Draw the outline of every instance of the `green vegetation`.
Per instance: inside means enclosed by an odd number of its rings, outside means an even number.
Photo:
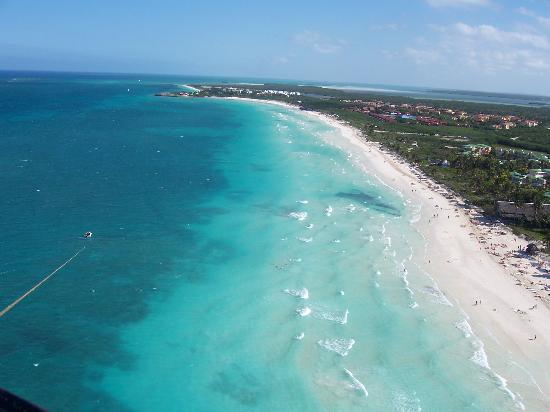
[[[197,87],[202,89],[197,96],[232,96],[276,100],[298,105],[304,110],[313,110],[337,116],[363,132],[369,140],[375,141],[413,163],[436,181],[445,185],[473,204],[482,208],[489,216],[495,216],[497,212],[495,206],[497,200],[521,203],[534,203],[536,212],[540,210],[543,203],[550,203],[550,199],[544,196],[550,189],[544,185],[536,187],[527,180],[518,185],[517,176],[525,176],[531,168],[550,169],[550,160],[546,155],[550,154],[550,108],[540,108],[446,101],[419,100],[410,98],[346,92],[310,86],[270,85],[255,86],[221,85],[205,88]],[[426,105],[435,114],[438,123],[434,125],[421,124],[420,122],[404,120],[398,115],[390,121],[379,120],[369,113],[380,113],[378,108],[372,111],[365,109],[365,105],[376,101],[383,102],[384,106],[398,109],[400,105]],[[509,222],[515,231],[533,238],[550,241],[550,218],[537,212],[534,221],[519,221]],[[535,127],[524,127],[520,121],[511,130],[496,130],[494,125],[473,121],[475,113],[482,113],[498,121],[502,118],[531,119],[538,121],[539,125]],[[468,112],[469,120],[461,121],[446,114],[451,110]],[[490,153],[474,151],[469,145],[482,144],[490,146]]]

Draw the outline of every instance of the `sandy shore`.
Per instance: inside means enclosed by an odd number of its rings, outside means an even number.
[[[517,252],[519,246],[525,248],[527,241],[516,236],[506,227],[498,223],[487,222],[478,210],[466,207],[462,200],[428,178],[406,162],[381,148],[377,143],[367,141],[359,131],[329,116],[313,112],[302,112],[328,123],[340,130],[329,142],[352,154],[357,165],[375,176],[416,205],[421,205],[421,219],[414,224],[427,241],[426,252],[416,262],[432,276],[448,299],[463,310],[473,331],[487,354],[487,360],[496,381],[511,397],[515,397],[519,409],[525,404],[528,410],[550,410],[550,282],[549,275],[540,264],[541,258],[534,259]],[[297,107],[283,103],[264,101],[271,104],[277,104],[293,109]]]
[[[507,384],[513,397],[517,392],[530,401],[522,402],[537,410],[548,410],[550,403],[550,315],[548,300],[549,279],[536,277],[544,275],[535,260],[517,253],[518,246],[525,248],[527,241],[516,236],[503,225],[486,223],[478,210],[465,208],[463,200],[453,195],[402,160],[381,149],[378,144],[366,141],[358,131],[327,116],[312,114],[338,128],[347,141],[343,143],[336,142],[343,150],[358,149],[355,153],[360,166],[374,174],[385,183],[402,193],[405,198],[422,207],[421,219],[415,225],[427,241],[426,253],[419,263],[435,279],[446,296],[464,311],[475,334],[483,342],[488,361],[498,375],[509,380]],[[503,353],[517,365],[502,364]]]
[[[178,85],[181,87],[192,91],[193,92],[200,92],[200,89],[194,87],[187,84],[180,84],[182,85]]]

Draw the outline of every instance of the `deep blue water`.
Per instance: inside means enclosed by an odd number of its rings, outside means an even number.
[[[0,164],[3,194],[0,245],[2,252],[0,275],[1,289],[0,302],[3,306],[65,260],[85,243],[78,237],[88,229],[98,234],[86,244],[87,250],[48,285],[3,318],[0,348],[4,360],[0,374],[4,387],[36,389],[58,368],[63,368],[54,381],[58,387],[70,386],[82,377],[82,368],[87,362],[110,363],[117,354],[117,329],[122,325],[142,318],[147,311],[146,298],[158,282],[168,282],[175,255],[199,253],[194,234],[185,223],[207,220],[218,211],[199,207],[202,200],[225,186],[213,160],[222,155],[232,140],[239,121],[228,115],[229,110],[222,105],[204,107],[208,103],[162,100],[152,96],[162,85],[138,85],[131,79],[111,83],[55,78],[0,83],[0,122],[2,133]],[[59,392],[73,405],[97,396],[90,390]],[[43,391],[37,401],[48,400],[58,406],[56,391]],[[42,359],[44,368],[23,368]],[[188,275],[191,279],[198,270],[194,264]],[[131,85],[133,94],[126,92]]]

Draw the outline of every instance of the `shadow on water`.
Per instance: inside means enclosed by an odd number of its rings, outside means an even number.
[[[347,199],[351,200],[355,202],[360,203],[372,209],[388,214],[399,217],[401,214],[400,210],[393,206],[387,203],[383,202],[376,196],[368,194],[356,189],[354,189],[348,192],[339,192],[335,195],[340,198]]]
[[[0,385],[44,407],[54,410],[109,410],[126,411],[125,406],[96,386],[103,378],[103,367],[115,367],[122,370],[133,370],[136,360],[134,355],[127,351],[119,335],[120,328],[141,320],[149,314],[149,297],[169,295],[171,287],[182,287],[182,282],[189,285],[204,282],[202,267],[194,262],[172,262],[174,256],[181,256],[183,248],[190,254],[204,254],[205,245],[195,247],[195,234],[190,231],[185,232],[186,243],[166,242],[181,237],[181,229],[150,237],[121,238],[116,241],[111,237],[102,241],[100,235],[87,245],[85,252],[69,266],[2,319],[2,338],[0,342],[0,358],[2,362],[0,373]],[[221,259],[228,257],[223,245],[216,245]],[[177,278],[174,273],[183,273]],[[47,381],[51,387],[46,389]]]
[[[260,380],[253,375],[245,371],[239,365],[232,365],[229,369],[217,373],[214,379],[210,384],[210,388],[214,391],[224,395],[244,406],[251,407],[257,405],[259,401],[264,395],[264,389]]]

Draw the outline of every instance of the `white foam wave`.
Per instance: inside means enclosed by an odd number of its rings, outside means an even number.
[[[482,367],[486,369],[490,369],[490,367],[486,353],[482,344],[474,353],[470,359],[475,363]]]
[[[347,324],[348,320],[349,311],[347,308],[344,312],[335,311],[337,312],[323,311],[315,311],[313,314],[314,317],[318,319],[332,321],[343,325]]]
[[[309,299],[309,292],[307,288],[304,287],[300,289],[285,289],[284,292],[292,296],[299,297],[297,298],[304,299]]]
[[[308,218],[308,213],[306,212],[290,212],[288,216],[293,218],[299,221],[302,221]]]
[[[355,340],[351,338],[326,338],[328,339],[318,340],[318,345],[327,350],[334,352],[343,357],[347,356],[349,352],[355,344]]]
[[[465,338],[469,338],[474,335],[470,325],[466,319],[463,320],[455,324],[456,328],[460,330],[463,334]]]
[[[302,332],[296,336],[295,337],[296,340],[301,340],[305,337],[305,333],[303,332]]]
[[[522,410],[526,409],[524,404],[519,400],[517,395],[510,390],[507,386],[507,381],[505,378],[498,374],[493,371],[492,372],[492,373],[497,382],[498,387],[503,391],[509,395],[516,406]]]
[[[364,384],[356,378],[352,372],[345,368],[344,369],[345,372],[351,380],[352,382],[351,388],[361,391],[365,397],[366,399],[368,396],[368,392]]]
[[[405,265],[405,261],[404,259],[401,263],[402,271],[402,275],[401,277],[405,285],[405,289],[406,289],[410,297],[412,300],[415,294],[413,290],[409,287],[410,283],[408,279],[408,270]],[[409,306],[410,307],[414,309],[414,308],[418,307],[418,304],[413,300]]]
[[[314,226],[314,224],[310,224],[312,223],[309,224],[305,227],[308,229],[312,229]]]
[[[422,409],[420,405],[420,401],[417,397],[413,395],[409,395],[404,392],[400,391],[396,391],[393,395],[392,403],[396,411],[401,412],[421,412]]]
[[[297,203],[303,204],[307,204],[310,202],[307,200],[298,200]]]
[[[417,214],[412,217],[409,222],[412,224],[414,224],[420,221],[421,217],[421,214]]]
[[[408,282],[407,273],[408,273],[406,269],[403,272],[402,276],[401,277],[403,281],[407,287],[407,289],[410,284],[409,280]]]
[[[350,212],[354,212],[356,210],[356,206],[352,204],[351,204],[347,206],[346,205],[346,210]]]
[[[300,317],[305,317],[310,315],[312,312],[311,308],[310,308],[306,306],[304,307],[298,308],[296,311],[298,315],[302,316]]]
[[[490,366],[487,354],[484,348],[484,344],[480,339],[476,337],[467,321],[464,320],[455,325],[461,330],[467,338],[471,336],[473,339],[472,343],[475,349],[474,355],[469,359],[487,371],[487,373],[500,390],[506,393],[520,410],[525,410],[525,406],[514,392],[509,389],[507,385],[507,380],[502,376],[495,372]]]
[[[427,286],[423,288],[424,293],[425,293],[435,298],[438,303],[448,306],[454,306],[440,290],[436,287],[431,286]]]
[[[297,237],[297,240],[302,241],[300,242],[308,243],[312,242],[313,238],[311,237],[307,238],[301,237]]]
[[[332,206],[329,205],[325,210],[325,212],[326,216],[330,217],[332,214],[333,210]]]

